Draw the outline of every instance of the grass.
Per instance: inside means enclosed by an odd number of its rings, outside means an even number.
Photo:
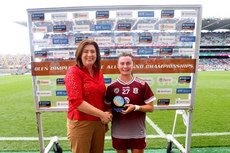
[[[18,75],[14,76],[0,76],[0,137],[37,137],[37,129],[32,83],[32,77],[28,75]],[[225,71],[223,72],[198,72],[196,99],[193,120],[193,133],[203,133],[226,132],[230,132],[230,118],[229,114],[230,102],[230,71]],[[54,113],[42,113],[43,131],[44,137],[50,137],[55,136],[62,137],[66,137],[66,112]],[[230,146],[230,135],[224,135],[220,136],[193,136],[191,145],[192,147],[225,146]],[[175,113],[175,111],[168,110],[170,111],[156,111],[152,113],[148,113],[148,117],[154,121],[166,134],[170,134],[172,130]],[[0,151],[39,151],[39,145],[38,141],[0,141]],[[153,139],[147,139],[147,148],[166,148],[167,144],[167,140],[160,138],[155,138]],[[180,115],[176,124],[175,134],[184,134],[186,130]],[[59,142],[64,150],[71,150],[68,141],[61,140]],[[111,140],[105,140],[105,149],[108,150],[113,149],[111,145]],[[156,135],[156,131],[154,130],[147,124],[147,134]],[[156,80],[157,75],[153,75],[153,82],[150,86],[155,90],[157,85]],[[180,143],[185,144],[185,137],[178,137],[177,139]],[[51,90],[56,90],[63,87],[55,87],[55,84]],[[45,147],[49,142],[50,141],[45,141]],[[107,132],[107,136],[111,135]],[[117,77],[115,74],[113,78]],[[179,76],[172,76],[176,78]],[[168,86],[165,85],[164,88]],[[168,76],[169,74],[164,75]]]

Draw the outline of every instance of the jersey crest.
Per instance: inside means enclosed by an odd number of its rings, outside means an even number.
[[[134,94],[138,94],[138,88],[133,88],[133,92]]]

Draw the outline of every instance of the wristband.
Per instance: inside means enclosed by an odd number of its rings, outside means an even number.
[[[140,108],[140,106],[139,105],[135,105],[135,107],[134,111],[138,111]]]

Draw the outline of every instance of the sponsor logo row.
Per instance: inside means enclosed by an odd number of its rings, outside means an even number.
[[[157,83],[160,84],[165,84],[169,85],[174,83],[176,81],[172,78],[174,77],[157,77]],[[185,83],[190,83],[191,81],[191,76],[179,76],[178,81],[178,83],[182,84]],[[146,77],[141,79],[145,80],[148,84],[153,84],[153,78],[149,77]]]
[[[44,80],[37,80],[36,85],[51,85],[51,80],[47,80],[43,79]],[[65,85],[64,78],[57,78],[56,81],[56,85],[59,86],[64,86]],[[108,84],[112,82],[112,78],[104,78],[105,85],[106,84]],[[58,93],[59,95],[59,92]]]
[[[191,55],[195,53],[195,50],[191,48],[180,48],[176,50],[175,50],[172,48],[162,48],[158,49],[148,48],[127,49],[115,49],[105,48],[101,48],[100,51],[101,56],[114,56],[118,55],[122,52],[127,52],[131,53],[135,56],[136,55],[158,55],[162,56],[169,55]],[[75,58],[74,54],[75,52],[75,50],[70,50],[72,51],[66,50],[50,51],[46,51],[42,50],[44,51],[34,51],[34,54],[35,58],[47,58],[52,57],[59,58],[57,57],[64,58],[64,57],[68,58],[72,57]]]
[[[155,15],[155,11],[137,11],[137,13],[133,11],[117,11],[113,12],[105,10],[101,11],[95,11],[91,12],[94,13],[94,17],[92,18],[99,19],[119,18],[137,18],[135,17],[142,18],[151,18],[156,17]],[[75,12],[73,13],[53,13],[49,14],[43,13],[37,13],[31,14],[31,19],[33,22],[38,21],[44,21],[48,19],[53,20],[59,20],[78,19],[89,19],[91,16],[90,12]],[[175,10],[160,10],[160,17],[163,18],[174,18],[175,12],[176,14]],[[181,11],[180,14],[181,17],[197,17],[197,12],[195,11]]]
[[[78,32],[87,31],[113,31],[113,26],[110,24],[102,24],[94,25],[94,29],[92,29],[91,30],[90,25],[77,25],[70,27],[72,29],[67,29],[67,25],[63,25],[65,24],[61,25],[53,25],[52,30],[55,33],[64,33],[68,31]],[[136,30],[146,30],[144,31],[151,30],[175,30],[177,29],[176,24],[170,24],[162,23],[157,27],[155,27],[155,24],[150,24],[152,23],[147,24],[143,23],[138,23],[136,28],[138,29]],[[133,26],[132,23],[117,23],[116,29],[114,30],[121,31],[131,31]],[[193,31],[195,28],[195,23],[191,23],[189,22],[187,23],[182,23],[180,29],[182,30],[186,30]],[[43,26],[39,27],[32,27],[32,29],[31,29],[33,33],[47,33],[48,31],[47,26]]]
[[[82,40],[87,39],[93,39],[99,44],[115,44],[113,43],[120,44],[133,44],[137,43],[142,44],[149,44],[154,43],[158,44],[171,43],[184,43],[188,42],[192,43],[196,41],[196,37],[194,36],[181,36],[178,38],[175,36],[159,36],[156,38],[154,38],[158,40],[155,42],[153,42],[153,36],[151,35],[142,35],[144,36],[139,36],[139,38],[140,39],[136,40],[137,37],[136,36],[134,40],[134,36],[123,36],[115,37],[115,39],[114,39],[111,37],[96,37],[90,38],[87,36],[75,37],[74,39],[64,38],[43,39],[37,39],[33,40],[33,45],[43,46],[54,45],[70,45],[70,44],[74,45],[78,45]]]
[[[171,77],[157,77],[157,83],[160,84],[170,84],[174,82],[174,79]],[[178,83],[190,83],[191,81],[191,76],[179,76],[178,81]],[[51,85],[51,80],[46,80],[42,79],[44,80],[37,80],[36,85]],[[59,85],[63,86],[65,84],[64,79],[65,78],[57,78],[56,81],[56,85],[61,86]],[[153,78],[149,77],[141,78],[144,80],[149,84],[152,84],[153,82]],[[112,82],[112,78],[104,78],[105,85],[106,84],[110,84]]]
[[[39,101],[39,104],[38,104],[40,108],[43,107],[51,107],[51,101]],[[56,107],[69,107],[68,101],[57,101],[56,103]]]
[[[190,105],[191,104],[191,100],[189,99],[179,99],[179,98],[175,100],[175,104],[178,105]],[[171,100],[169,99],[158,99],[157,101],[157,105],[169,105]]]
[[[179,98],[175,100],[175,104],[178,105],[189,105],[191,104],[191,100],[189,99],[179,99]],[[170,105],[170,101],[172,100],[169,99],[158,99],[157,101],[157,105]],[[69,105],[68,101],[57,101],[56,103],[56,107],[69,107]],[[42,107],[51,107],[51,101],[39,101],[39,105],[40,109]]]

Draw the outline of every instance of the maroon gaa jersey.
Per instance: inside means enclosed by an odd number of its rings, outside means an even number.
[[[135,76],[127,83],[124,82],[118,78],[113,81],[107,88],[106,96],[106,100],[105,102],[107,106],[111,106],[114,97],[118,95],[123,97],[125,101],[126,104],[143,105],[152,102],[156,99],[151,89],[147,83],[143,80]],[[111,128],[112,137],[123,139],[138,138],[144,138],[146,135],[146,127],[145,123],[146,113],[144,112],[137,111],[133,111],[125,115],[118,112],[113,113],[112,127]]]

